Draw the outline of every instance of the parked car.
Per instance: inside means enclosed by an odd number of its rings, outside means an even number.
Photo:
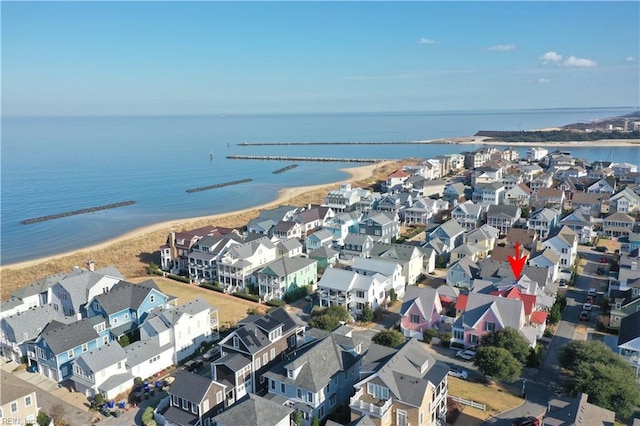
[[[449,370],[448,374],[454,377],[456,377],[465,380],[468,378],[468,372],[465,370],[458,368],[453,367]]]
[[[580,320],[583,321],[588,321],[590,318],[590,312],[585,310],[583,310],[580,314]]]
[[[590,296],[594,296],[598,293],[597,292],[596,288],[590,288],[588,291],[588,295]]]
[[[584,303],[582,307],[583,310],[586,311],[591,311],[592,309],[592,304],[588,303]]]
[[[600,257],[599,259],[599,263],[603,263],[604,264],[608,263],[608,259],[604,257]]]
[[[473,360],[476,356],[476,352],[471,350],[460,350],[456,353],[456,357],[464,360],[469,361]]]
[[[559,287],[566,287],[567,285],[567,280],[565,279],[560,279],[559,282]]]
[[[608,252],[608,248],[604,246],[599,246],[593,249],[598,252],[604,253]]]
[[[218,347],[213,347],[203,354],[202,358],[204,359],[202,360],[208,360],[214,357],[218,350]]]
[[[512,422],[512,426],[539,426],[540,424],[540,420],[532,416],[527,416],[529,417],[523,417],[516,419],[515,418]]]
[[[585,302],[585,303],[589,303],[589,304],[593,305],[595,301],[595,297],[593,296],[587,296]]]

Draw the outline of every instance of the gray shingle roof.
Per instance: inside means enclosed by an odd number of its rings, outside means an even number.
[[[522,301],[518,299],[513,299],[473,292],[468,295],[465,312],[463,314],[463,325],[469,328],[473,328],[477,322],[488,310],[493,309],[502,321],[504,327],[510,327],[516,329],[520,329],[521,319],[524,319],[524,306]]]
[[[2,370],[0,383],[2,384],[0,395],[0,405],[5,405],[31,394],[35,394],[37,388],[36,388],[31,384],[19,379],[14,375]]]
[[[233,426],[237,425],[248,426],[275,426],[281,422],[293,412],[293,409],[253,394],[248,394],[249,398],[241,402],[237,403],[222,413],[213,417],[213,421],[226,426]]]
[[[640,311],[636,312],[623,318],[620,324],[618,338],[618,346],[619,346],[636,339],[640,337]]]
[[[397,260],[401,262],[405,262],[410,260],[414,256],[416,251],[419,251],[417,247],[403,244],[396,244],[377,242],[374,243],[370,253],[372,257],[379,257],[391,260]]]
[[[498,217],[517,218],[520,208],[516,206],[504,205],[490,205],[487,212],[487,217]]]
[[[127,309],[138,309],[149,293],[153,290],[161,292],[153,280],[147,280],[139,284],[135,284],[124,281],[117,282],[108,292],[99,295],[94,298],[105,311],[108,315]]]
[[[93,322],[90,318],[63,325],[54,320],[47,326],[41,334],[41,338],[45,340],[48,345],[55,354],[59,354],[74,348],[90,341],[96,339],[100,336],[93,327]]]
[[[268,248],[266,249],[272,249],[276,246],[266,237],[261,237],[261,238],[245,243],[241,245],[233,246],[230,251],[234,252],[237,257],[241,259],[247,258],[253,255],[261,244]]]
[[[302,257],[294,257],[292,258],[284,257],[266,264],[258,273],[265,274],[270,273],[269,271],[273,272],[279,277],[284,277],[297,272],[318,262],[315,260]]]
[[[175,380],[171,385],[169,392],[170,395],[174,395],[192,402],[199,403],[203,401],[212,386],[216,385],[222,388],[219,384],[208,378],[188,371],[182,370],[175,375]]]
[[[228,367],[231,371],[236,372],[240,371],[248,365],[251,364],[251,360],[243,355],[233,352],[234,353],[229,353],[220,358],[216,360],[213,364],[218,365],[224,365]]]
[[[148,340],[142,340],[129,345],[124,348],[127,358],[127,364],[130,368],[147,361],[151,358],[164,352],[174,346],[170,342],[161,347],[152,339]]]
[[[334,257],[339,254],[339,252],[329,247],[323,246],[313,251],[312,251],[308,254],[310,258],[321,259],[328,259]]]
[[[452,237],[465,232],[464,231],[464,230],[459,224],[456,220],[452,219],[437,227],[443,230],[447,236]],[[438,231],[436,229],[434,232]]]
[[[394,273],[399,264],[392,259],[384,260],[372,258],[354,257],[352,265],[352,269],[356,271],[361,270],[363,271],[379,273],[390,278]]]
[[[269,331],[273,330],[282,324],[282,335],[284,336],[297,326],[294,320],[286,310],[281,307],[263,316],[252,322],[241,327],[232,334],[238,337],[249,352],[253,354],[259,351],[265,347],[271,344],[268,335]]]
[[[101,346],[89,352],[83,353],[78,359],[78,361],[82,360],[92,372],[96,373],[120,361],[126,360],[127,356],[126,351],[122,348],[118,342],[112,342],[108,344]]]
[[[72,317],[64,317],[60,311],[56,311],[51,305],[44,305],[42,306],[34,307],[22,312],[1,319],[4,324],[3,329],[7,328],[13,331],[13,336],[6,336],[9,338],[13,337],[15,342],[22,342],[27,340],[36,338],[49,322],[55,320],[66,324],[77,321]]]
[[[435,289],[428,287],[421,288],[416,286],[408,286],[405,293],[400,311],[400,315],[405,315],[408,309],[415,303],[424,316],[428,318],[435,303],[436,298],[439,298],[438,293]]]

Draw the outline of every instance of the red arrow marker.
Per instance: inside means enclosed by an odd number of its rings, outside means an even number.
[[[516,242],[515,253],[515,257],[507,256],[513,273],[516,280],[519,280],[522,270],[527,258],[527,256],[520,257],[520,249],[519,244],[520,243]]]

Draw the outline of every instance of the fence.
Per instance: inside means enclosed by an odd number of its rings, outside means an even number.
[[[454,396],[449,394],[448,397],[454,401],[458,402],[462,404],[470,406],[474,408],[480,409],[484,411],[486,411],[486,405],[462,398]]]

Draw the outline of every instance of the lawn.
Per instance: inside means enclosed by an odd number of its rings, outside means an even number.
[[[486,411],[478,410],[463,406],[464,408],[463,413],[468,415],[472,414],[480,416],[484,415],[484,420],[495,414],[505,411],[520,405],[523,403],[523,399],[511,393],[509,389],[499,384],[486,384],[476,383],[455,378],[450,376],[448,380],[449,387],[448,392],[451,395],[470,400],[486,405]]]
[[[136,284],[151,278],[165,294],[174,296],[178,298],[178,304],[186,303],[198,297],[204,298],[211,305],[218,308],[219,321],[220,325],[232,326],[239,320],[247,316],[247,309],[257,307],[266,310],[265,306],[229,295],[201,288],[194,285],[190,285],[165,278],[156,276],[151,277],[145,276],[127,280]]]

